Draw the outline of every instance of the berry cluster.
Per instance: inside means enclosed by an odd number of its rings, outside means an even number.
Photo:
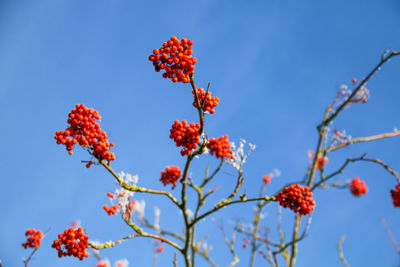
[[[73,154],[72,149],[77,143],[81,146],[90,149],[93,156],[100,160],[106,160],[109,162],[116,159],[114,154],[108,150],[115,144],[108,142],[108,135],[100,128],[100,124],[95,121],[102,119],[96,110],[87,108],[84,104],[78,104],[69,114],[68,122],[70,126],[64,131],[57,131],[55,137],[57,144],[61,144],[65,145],[68,152],[71,156]],[[91,163],[87,163],[86,167],[90,167]]]
[[[118,205],[114,205],[110,207],[109,207],[106,205],[103,206],[104,210],[109,214],[107,215],[116,215],[117,211],[119,210],[119,206]]]
[[[328,163],[328,159],[327,157],[319,156],[316,164],[316,169],[321,170],[322,170],[323,167]],[[308,156],[313,162],[315,159],[315,155],[314,151],[310,150],[308,152]]]
[[[365,181],[360,180],[360,178],[359,177],[355,177],[352,181],[351,185],[350,186],[350,190],[353,195],[358,197],[359,196],[367,193],[368,192],[368,188],[365,183]]]
[[[85,250],[88,248],[88,235],[83,233],[82,227],[77,228],[79,229],[70,228],[66,230],[62,233],[58,235],[58,240],[53,241],[52,247],[57,249],[58,253],[58,257],[67,256],[75,256],[81,260],[85,257],[89,257],[89,253]]]
[[[96,263],[96,267],[111,267],[110,263],[107,259],[105,260],[101,260]]]
[[[248,238],[244,238],[242,239],[243,241],[242,247],[245,248],[249,245],[250,241]]]
[[[163,241],[157,240],[155,246],[156,244],[156,248],[155,252],[158,253],[162,253],[164,251],[165,247],[163,243],[161,242]]]
[[[192,150],[197,148],[200,139],[199,136],[200,124],[196,124],[192,122],[192,123],[188,124],[186,120],[180,122],[176,119],[170,131],[170,138],[173,139],[178,147],[181,146],[185,148],[180,151],[182,156],[186,155],[190,155]]]
[[[28,229],[25,234],[25,236],[28,236],[27,241],[21,245],[26,249],[29,247],[32,248],[36,248],[36,249],[40,246],[42,238],[43,238],[43,234],[41,230],[29,229]]]
[[[193,51],[192,50],[193,41],[182,38],[180,41],[175,35],[168,41],[163,43],[163,46],[159,49],[154,49],[152,54],[149,56],[149,60],[152,61],[156,71],[165,70],[165,73],[163,73],[163,77],[172,79],[173,82],[178,82],[189,83],[190,79],[189,75],[194,73],[194,66],[198,60],[192,56]]]
[[[395,188],[390,191],[391,193],[392,198],[394,207],[400,207],[400,181],[399,183]]]
[[[170,183],[173,185],[172,188],[173,190],[176,186],[176,183],[180,178],[182,175],[180,170],[178,166],[167,166],[165,171],[161,171],[161,176],[160,180],[164,185],[165,186]]]
[[[229,158],[233,159],[234,158],[232,154],[231,146],[227,135],[217,138],[210,138],[208,141],[207,147],[209,150],[211,155],[214,155],[218,158]]]
[[[315,169],[322,170],[323,166],[327,164],[328,162],[328,158],[326,157],[320,156],[317,161],[316,167],[317,168]]]
[[[270,184],[271,182],[271,178],[272,178],[271,174],[268,174],[263,177],[263,182],[266,184]]]
[[[288,207],[296,213],[303,215],[310,214],[314,208],[316,202],[311,198],[313,194],[310,190],[308,186],[303,187],[299,184],[294,184],[285,188],[279,193],[276,195],[276,199],[279,201],[280,205],[284,207]]]
[[[96,264],[96,267],[111,267],[111,265],[108,259],[101,259],[103,260],[99,260]],[[128,267],[129,263],[126,259],[122,259],[124,260],[119,260],[114,263],[114,266],[117,267]]]
[[[197,94],[200,105],[204,102],[203,109],[204,111],[208,111],[210,114],[214,114],[215,113],[215,109],[214,108],[218,105],[219,101],[219,97],[215,96],[213,97],[211,96],[211,92],[207,92],[207,96],[203,88],[199,88],[197,91]],[[193,103],[193,106],[197,108],[197,103],[195,100]],[[193,95],[194,94],[194,90],[192,90]]]

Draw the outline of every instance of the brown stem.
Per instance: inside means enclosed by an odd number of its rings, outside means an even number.
[[[178,201],[170,192],[159,190],[154,190],[136,186],[131,185],[122,180],[116,172],[107,164],[103,161],[100,161],[101,165],[105,167],[116,179],[118,182],[120,186],[129,191],[146,193],[164,195],[168,197],[175,205],[179,206],[181,205]]]
[[[400,135],[400,131],[394,131],[396,132],[389,133],[385,133],[373,136],[367,137],[363,137],[355,138],[346,142],[340,144],[329,148],[328,147],[327,152],[331,152],[350,145],[361,142],[367,142],[376,140],[386,138],[394,137]]]

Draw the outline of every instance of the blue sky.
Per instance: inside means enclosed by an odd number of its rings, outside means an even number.
[[[400,0],[368,1],[226,1],[118,1],[114,0],[80,1],[13,1],[1,0],[0,5],[0,108],[2,151],[0,158],[2,170],[0,201],[3,205],[0,223],[0,258],[5,266],[22,266],[21,258],[29,255],[21,246],[27,228],[51,229],[30,266],[95,266],[95,258],[91,257],[83,262],[67,258],[59,259],[49,244],[73,221],[80,219],[92,239],[104,241],[117,239],[131,232],[119,218],[107,216],[101,207],[109,202],[106,193],[115,189],[114,179],[101,168],[86,169],[79,161],[89,159],[79,148],[71,158],[54,140],[55,131],[66,128],[67,115],[78,102],[97,109],[102,117],[102,128],[109,133],[117,159],[112,165],[115,170],[139,175],[139,184],[146,187],[164,189],[159,180],[160,172],[166,165],[178,165],[183,168],[184,160],[168,134],[174,119],[196,121],[197,112],[193,109],[189,85],[174,84],[155,72],[147,58],[152,50],[174,35],[194,40],[194,54],[197,58],[195,77],[198,87],[204,87],[211,81],[211,92],[222,99],[214,114],[206,118],[206,131],[209,136],[229,135],[230,140],[237,142],[242,138],[258,146],[245,165],[245,189],[248,195],[256,195],[263,175],[275,168],[281,169],[281,177],[274,179],[266,193],[273,194],[281,185],[302,179],[308,163],[307,151],[316,147],[317,135],[315,127],[322,118],[323,110],[332,100],[341,84],[350,84],[353,77],[361,79],[378,63],[381,53],[388,48],[400,50]],[[339,266],[335,243],[345,234],[344,252],[351,266],[394,266],[400,262],[379,221],[383,216],[400,243],[400,209],[392,206],[389,190],[395,186],[395,179],[378,166],[361,163],[350,166],[339,179],[349,179],[359,175],[368,184],[369,194],[356,199],[346,190],[319,190],[314,193],[317,204],[308,238],[300,243],[297,266]],[[333,126],[347,131],[352,137],[374,135],[400,127],[398,102],[400,98],[399,82],[400,58],[393,58],[367,83],[371,96],[367,104],[354,105],[342,113]],[[333,153],[326,168],[328,173],[337,169],[347,157],[356,157],[365,152],[388,163],[400,171],[398,152],[400,148],[399,138],[362,144]],[[100,253],[112,261],[127,257],[132,266],[151,266],[153,245],[149,240],[136,239]],[[161,226],[179,231],[183,228],[177,211],[162,198],[135,194],[136,198],[147,200],[146,212],[152,219],[154,206],[161,208]],[[199,234],[210,234],[209,242],[214,248],[210,255],[222,266],[228,265],[230,255],[217,228],[208,220],[200,225]],[[252,205],[225,208],[213,218],[225,220],[227,232],[231,230],[230,221],[236,218],[251,222]],[[232,167],[226,165],[214,183],[222,185],[222,190],[213,200],[218,202],[233,186]],[[207,155],[193,163],[192,175],[200,179],[206,165],[216,166],[218,161]],[[271,238],[276,240],[276,204],[268,206],[263,224],[271,229]],[[174,251],[168,247],[159,258],[159,266],[170,266]],[[236,244],[242,266],[247,266],[250,251],[241,248],[241,236]],[[283,210],[283,226],[289,236],[293,221],[292,211]],[[256,266],[264,266],[265,262],[258,256]],[[198,266],[207,266],[202,260]]]

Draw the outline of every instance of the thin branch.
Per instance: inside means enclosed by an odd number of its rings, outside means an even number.
[[[327,176],[326,176],[324,180],[320,180],[318,183],[314,184],[312,188],[311,187],[311,191],[315,190],[318,187],[323,183],[337,175],[343,173],[343,171],[350,162],[360,161],[361,160],[365,158],[366,154],[366,153],[361,156],[362,157],[354,158],[350,158],[346,159],[345,163],[336,171],[331,174]]]
[[[181,205],[178,201],[170,192],[159,190],[154,190],[136,186],[131,185],[122,180],[116,172],[108,165],[103,161],[101,161],[101,165],[105,167],[116,179],[118,182],[120,186],[129,191],[133,192],[137,192],[155,194],[164,195],[168,197],[175,205],[179,206]]]
[[[38,250],[38,248],[34,248],[34,250],[33,250],[28,258],[28,259],[25,260],[23,257],[23,260],[24,266],[27,267],[28,265],[28,264],[37,250]],[[0,264],[1,266],[1,261]]]
[[[295,224],[293,234],[293,242],[291,248],[291,256],[289,261],[289,265],[290,267],[294,266],[298,249],[297,245],[298,241],[298,239],[297,238],[300,227],[301,221],[301,215],[299,214],[297,214],[295,218]]]
[[[232,232],[231,240],[229,240],[225,232],[222,222],[221,223],[215,222],[216,225],[220,230],[223,236],[224,240],[228,247],[233,257],[233,259],[231,263],[230,263],[228,267],[232,267],[239,263],[239,258],[238,258],[234,248],[234,245],[236,236],[236,232],[235,228]]]
[[[213,267],[218,267],[218,266],[208,255],[206,251],[198,251],[199,254]]]
[[[234,201],[226,202],[222,201],[215,206],[214,207],[213,209],[206,212],[201,215],[196,219],[194,219],[191,223],[191,225],[202,219],[207,216],[215,212],[220,209],[229,205],[241,203],[256,201],[276,201],[276,199],[273,195],[273,197],[266,196],[260,198],[242,199]]]
[[[342,247],[342,243],[344,242],[346,235],[343,235],[340,240],[339,240],[337,244],[338,254],[341,261],[345,267],[350,267],[350,266],[344,256]]]
[[[156,231],[160,234],[162,235],[166,235],[174,237],[182,241],[184,241],[184,237],[174,232],[167,231],[159,228],[155,226],[156,225],[150,223],[147,219],[143,217],[140,222],[141,222],[143,227],[146,227],[152,229]]]
[[[387,164],[380,160],[371,158],[364,158],[360,160],[376,163],[380,165],[384,168],[396,178],[399,183],[400,181],[399,174],[395,171]]]
[[[380,61],[377,65],[361,82],[354,90],[350,96],[331,114],[328,118],[323,120],[323,122],[319,125],[327,125],[341,112],[357,93],[367,82],[378,70],[380,70],[381,66],[391,58],[395,56],[400,55],[400,52],[393,51],[388,55],[385,57],[383,54]]]
[[[340,144],[331,147],[327,149],[327,152],[331,152],[350,145],[357,143],[364,142],[368,142],[386,138],[394,137],[400,135],[400,131],[394,131],[396,132],[387,133],[366,137],[362,137],[354,138],[350,140]]]
[[[174,267],[178,267],[177,258],[177,252],[174,253],[173,265]]]
[[[382,223],[385,230],[393,246],[398,254],[400,254],[400,247],[397,243],[387,224],[384,218],[382,218],[381,220],[381,224]]]
[[[98,250],[112,247],[119,243],[133,238],[140,237],[152,238],[166,243],[172,246],[180,251],[182,251],[181,247],[175,243],[161,236],[159,236],[151,234],[145,232],[141,232],[141,233],[130,235],[114,241],[110,241],[102,244],[97,244],[89,241],[88,244],[91,248]]]

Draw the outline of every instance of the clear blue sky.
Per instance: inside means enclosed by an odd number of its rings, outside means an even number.
[[[366,1],[229,1],[225,0],[187,1],[120,1],[112,0],[78,1],[72,0],[14,1],[0,0],[0,111],[2,150],[0,154],[1,174],[0,258],[5,266],[22,266],[21,258],[29,254],[20,246],[24,239],[24,231],[29,228],[51,229],[30,266],[96,266],[94,256],[79,263],[75,258],[57,258],[57,252],[49,246],[57,235],[73,221],[80,220],[92,239],[102,241],[115,240],[131,232],[118,217],[108,217],[101,207],[109,202],[106,193],[115,189],[114,179],[101,168],[86,169],[80,160],[89,159],[79,148],[71,158],[54,140],[55,131],[66,128],[67,115],[76,103],[82,103],[99,111],[102,117],[102,128],[109,133],[117,159],[112,165],[117,170],[139,175],[139,185],[160,189],[165,189],[159,181],[160,172],[166,165],[178,165],[183,168],[184,160],[168,134],[174,119],[194,121],[197,114],[192,105],[189,85],[174,84],[154,71],[147,58],[152,51],[173,35],[194,40],[194,55],[198,58],[195,74],[197,86],[204,87],[211,81],[211,92],[222,99],[214,115],[207,117],[206,130],[209,136],[229,135],[230,140],[238,142],[241,137],[258,146],[245,165],[245,189],[248,196],[256,195],[263,175],[275,168],[282,170],[282,177],[273,180],[266,193],[273,194],[281,185],[302,179],[308,163],[307,150],[315,148],[317,135],[315,127],[321,119],[324,108],[332,101],[339,86],[354,77],[361,79],[378,63],[381,53],[388,48],[400,50],[400,0]],[[353,164],[338,179],[348,179],[359,175],[368,185],[370,193],[357,199],[346,190],[316,190],[315,199],[317,204],[308,238],[300,243],[297,266],[340,266],[335,243],[345,234],[344,252],[351,266],[395,266],[399,260],[379,221],[383,216],[400,243],[400,209],[393,207],[389,192],[396,181],[380,167],[369,164]],[[368,136],[400,128],[400,58],[393,58],[367,85],[372,96],[367,104],[354,105],[335,121],[334,127],[345,130],[352,136]],[[356,157],[365,152],[390,164],[399,171],[400,142],[398,138],[359,145],[332,154],[326,169],[328,173],[339,167],[346,157]],[[133,267],[151,266],[152,244],[149,240],[136,239],[100,253],[112,261],[127,257]],[[147,199],[146,213],[152,218],[154,205],[161,208],[161,226],[178,231],[182,230],[182,222],[177,211],[162,198],[135,195],[137,199]],[[227,266],[231,256],[217,228],[208,220],[201,224],[199,234],[211,234],[208,242],[215,248],[210,254],[220,266]],[[225,208],[213,218],[224,219],[227,231],[231,230],[230,220],[237,218],[251,222],[252,205]],[[232,167],[226,166],[214,183],[224,187],[214,201],[219,201],[233,185]],[[276,240],[276,203],[267,208],[263,225],[271,228],[271,239]],[[214,167],[218,162],[208,155],[194,162],[193,177],[200,178],[207,163]],[[174,251],[168,247],[159,258],[158,266],[170,266]],[[241,249],[241,235],[236,244],[242,266],[248,266],[249,250]],[[293,223],[293,212],[284,209],[283,224],[289,236]],[[258,257],[256,266],[266,266],[265,261]],[[198,266],[207,266],[202,260]]]

